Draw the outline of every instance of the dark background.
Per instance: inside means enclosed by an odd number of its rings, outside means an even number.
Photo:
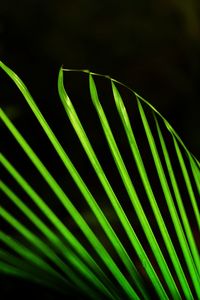
[[[200,0],[125,0],[121,1],[103,0],[62,0],[23,0],[15,1],[1,1],[0,8],[0,59],[18,74],[27,85],[35,100],[43,110],[49,108],[49,116],[53,115],[54,104],[58,101],[57,86],[57,78],[59,69],[62,64],[67,68],[89,69],[95,72],[107,74],[127,84],[150,102],[167,118],[183,139],[190,150],[198,157],[200,153],[199,126],[200,97],[199,82],[200,60]],[[21,131],[29,130],[31,137],[37,142],[37,131],[28,125],[29,116],[23,103],[23,99],[9,79],[0,71],[0,104],[8,115],[18,126]],[[17,280],[13,293],[23,293],[24,288]],[[6,280],[3,298],[7,297],[11,285]],[[45,289],[42,293],[45,299],[53,299],[54,295],[46,294]],[[27,293],[34,290],[34,286],[26,284]],[[75,82],[73,83],[78,93],[82,96],[82,90],[77,88]],[[59,116],[55,111],[55,118]],[[12,154],[14,149],[10,147]],[[19,152],[15,152],[16,158]],[[3,134],[3,145],[5,139]]]
[[[28,86],[37,101],[49,101],[54,98],[57,92],[57,73],[62,64],[67,68],[81,68],[107,74],[127,84],[152,103],[168,119],[183,138],[190,150],[198,156],[200,151],[199,134],[199,80],[200,58],[200,4],[198,0],[142,0],[138,1],[130,0],[119,1],[103,0],[74,0],[56,1],[46,0],[13,1],[1,1],[0,8],[0,54],[1,60],[17,72]],[[17,116],[17,102],[13,98],[12,91],[6,89],[6,85],[1,83],[1,89],[0,100],[5,108]]]

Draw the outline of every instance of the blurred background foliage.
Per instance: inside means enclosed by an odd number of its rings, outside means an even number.
[[[62,64],[67,68],[82,68],[110,75],[130,86],[153,104],[160,112],[164,114],[178,131],[194,153],[198,155],[200,150],[199,133],[199,100],[200,40],[200,0],[126,0],[122,1],[104,0],[28,0],[1,1],[0,18],[0,58],[18,73],[28,85],[39,102],[41,98],[50,99],[56,96],[56,84],[58,69]],[[12,92],[1,85],[1,92],[0,101],[12,115],[16,112],[16,117],[19,117],[19,108],[13,99]]]

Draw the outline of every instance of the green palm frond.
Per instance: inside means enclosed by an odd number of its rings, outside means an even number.
[[[0,119],[6,130],[2,140],[5,144],[10,135],[16,148],[2,151],[0,158],[2,174],[0,184],[1,197],[0,210],[1,223],[0,238],[0,273],[9,276],[20,277],[54,289],[65,295],[81,295],[91,299],[168,299],[200,299],[200,255],[199,251],[200,225],[199,199],[200,191],[200,163],[188,150],[178,135],[164,117],[139,95],[114,79],[84,70],[80,73],[89,83],[89,95],[77,101],[86,101],[77,107],[65,89],[63,76],[71,70],[60,69],[58,80],[58,92],[65,112],[62,116],[68,127],[62,126],[57,135],[47,121],[21,79],[1,61],[0,66],[14,82],[24,97],[43,134],[42,139],[35,137],[37,146],[32,144],[30,135],[23,134],[4,111],[0,108]],[[23,160],[34,174],[31,178],[23,170]],[[22,161],[15,157],[21,148]],[[97,87],[103,85],[109,92],[104,94],[104,89]],[[43,152],[37,154],[38,150],[44,147]]]

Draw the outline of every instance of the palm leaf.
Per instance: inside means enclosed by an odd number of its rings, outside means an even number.
[[[200,166],[198,161],[188,150],[180,138],[164,117],[139,95],[114,79],[87,71],[80,72],[89,79],[89,101],[83,105],[86,112],[86,119],[82,122],[83,115],[79,106],[79,114],[65,89],[63,74],[69,70],[61,69],[58,78],[58,91],[64,110],[73,130],[73,141],[76,134],[79,141],[75,149],[71,141],[68,148],[58,138],[39,109],[24,83],[14,72],[1,62],[0,66],[16,84],[57,156],[63,176],[69,176],[73,188],[69,188],[53,175],[25,137],[20,132],[2,109],[0,109],[0,119],[7,129],[4,141],[10,133],[27,156],[29,161],[35,168],[39,181],[44,180],[49,193],[41,196],[41,190],[34,187],[34,180],[30,181],[16,168],[17,160],[14,156],[14,148],[10,160],[5,152],[0,154],[0,162],[5,171],[5,175],[0,182],[0,188],[2,196],[0,214],[2,224],[7,224],[14,230],[10,233],[6,226],[0,232],[0,273],[9,276],[22,277],[57,290],[61,293],[75,295],[78,290],[82,296],[93,299],[169,299],[200,299],[200,256],[198,245],[200,222],[199,204],[200,184]],[[104,92],[97,89],[99,79],[102,79],[106,90],[110,84],[108,95],[109,101],[99,95]],[[79,156],[84,162],[84,170],[80,167]],[[77,151],[76,158],[72,157],[73,151]]]

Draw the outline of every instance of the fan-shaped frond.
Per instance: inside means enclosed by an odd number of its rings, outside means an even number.
[[[61,68],[58,79],[58,92],[64,109],[56,116],[56,107],[54,121],[47,121],[21,79],[1,61],[0,66],[16,84],[29,107],[37,129],[35,136],[31,138],[32,129],[27,135],[32,125],[26,124],[26,128],[19,129],[4,111],[0,108],[0,119],[4,126],[3,137],[4,149],[0,155],[0,161],[2,173],[0,184],[1,196],[0,215],[1,219],[0,242],[0,274],[20,277],[53,288],[61,293],[75,295],[79,293],[91,299],[194,299],[200,299],[200,257],[198,240],[200,231],[199,197],[200,191],[200,166],[198,161],[188,150],[180,138],[164,117],[136,93],[114,79],[84,70],[80,73],[84,82],[89,79],[89,94],[86,89],[76,92],[82,85],[74,86],[74,94],[84,98],[72,101],[64,86],[64,74],[70,73]]]

